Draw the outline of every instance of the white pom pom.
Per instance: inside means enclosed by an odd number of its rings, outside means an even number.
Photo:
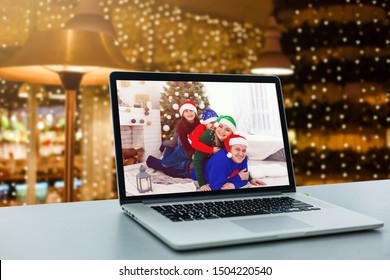
[[[228,151],[227,156],[228,158],[232,158],[232,154],[229,152]]]

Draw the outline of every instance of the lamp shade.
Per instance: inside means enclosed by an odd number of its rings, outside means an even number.
[[[252,67],[251,71],[253,74],[268,75],[289,75],[293,74],[292,66],[290,60],[286,56],[281,53],[277,52],[266,52],[268,53],[263,53],[258,56],[258,60]]]
[[[113,38],[103,33],[90,31],[69,29],[57,29],[59,30],[38,31],[30,35],[23,47],[13,56],[0,65],[0,78],[23,81],[41,84],[55,84],[62,85],[66,91],[65,113],[66,117],[65,136],[65,145],[64,149],[65,157],[64,177],[65,185],[65,201],[73,201],[74,157],[74,144],[76,91],[80,85],[97,85],[108,84],[109,72],[118,69],[129,69],[130,67],[115,44]]]
[[[83,77],[81,81],[81,85],[96,85],[108,83],[108,76],[111,71],[118,69],[130,69],[130,65],[124,58],[115,44],[113,38],[102,33],[81,30],[65,29],[56,29],[58,30],[37,31],[31,35],[21,49],[13,56],[0,65],[0,77],[5,79],[26,81],[35,83],[46,84],[56,84],[61,85],[61,81],[59,77],[58,73],[63,72],[76,72],[83,73]]]
[[[276,19],[270,16],[267,29],[264,36],[265,38],[264,48],[258,57],[257,62],[253,64],[251,71],[253,74],[270,75],[288,75],[293,74],[292,65],[288,57],[283,53],[280,45],[280,41],[281,33],[277,26]]]
[[[70,29],[74,29],[90,31],[99,32],[103,33],[114,38],[116,37],[114,28],[109,20],[105,20],[103,14],[99,5],[99,1],[93,0],[80,0],[77,6],[75,16],[66,22],[65,28]]]

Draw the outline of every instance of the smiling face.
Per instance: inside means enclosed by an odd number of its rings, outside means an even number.
[[[220,123],[216,129],[215,130],[216,136],[217,136],[219,140],[223,141],[234,132],[226,125]]]
[[[235,144],[230,147],[230,152],[232,155],[231,160],[232,158],[233,162],[238,163],[238,164],[242,163],[246,156],[247,148],[247,146],[245,145],[239,144]]]
[[[191,123],[194,122],[195,117],[196,115],[194,111],[187,109],[183,111],[183,116],[187,121]]]
[[[215,122],[210,122],[206,124],[205,125],[205,129],[208,130],[215,130],[215,125],[214,127]]]

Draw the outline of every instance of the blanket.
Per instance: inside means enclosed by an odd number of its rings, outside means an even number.
[[[175,178],[167,175],[160,171],[155,170],[151,168],[147,168],[146,171],[151,177],[153,191],[142,193],[142,195],[153,194],[175,193],[186,192],[193,192],[198,190],[198,183],[189,178]],[[285,164],[278,162],[256,161],[250,160],[248,168],[253,178],[258,178],[265,182],[267,186],[284,185],[288,183],[287,169]],[[126,168],[124,173],[126,190],[127,195],[139,195],[135,178],[139,171],[139,168]],[[256,187],[249,184],[245,187]]]
[[[271,163],[273,164],[255,165],[251,165],[249,168],[250,173],[253,178],[277,177],[287,176],[288,175],[287,168],[278,163]]]

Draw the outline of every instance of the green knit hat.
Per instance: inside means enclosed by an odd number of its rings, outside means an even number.
[[[236,123],[234,119],[230,116],[224,115],[222,115],[218,117],[215,123],[215,127],[217,127],[220,125],[218,124],[223,124],[227,126],[234,132],[235,132],[237,127],[236,128]]]

